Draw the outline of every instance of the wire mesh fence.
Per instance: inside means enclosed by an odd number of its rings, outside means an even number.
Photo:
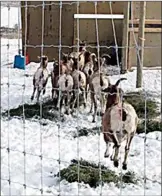
[[[77,14],[79,14],[79,7],[82,2],[77,1],[71,2],[47,2],[43,1],[39,4],[35,5],[31,2],[29,6],[26,0],[23,5],[18,4],[17,10],[11,16],[12,5],[8,3],[7,8],[8,17],[5,24],[8,28],[8,35],[10,26],[14,25],[12,19],[14,14],[17,14],[18,34],[14,40],[2,38],[1,47],[3,52],[3,58],[1,59],[2,81],[2,106],[1,159],[2,168],[1,179],[2,189],[1,193],[4,195],[66,195],[149,195],[149,191],[155,195],[161,195],[161,161],[160,157],[161,149],[161,134],[159,124],[153,128],[152,133],[148,133],[151,128],[148,126],[150,121],[149,115],[151,110],[150,99],[156,99],[158,102],[156,120],[158,123],[159,113],[160,97],[161,71],[157,70],[153,71],[147,70],[143,77],[143,89],[141,94],[135,88],[136,71],[124,75],[127,79],[121,86],[124,92],[125,99],[130,96],[134,98],[132,104],[139,98],[139,105],[138,111],[141,116],[140,120],[143,122],[142,131],[140,134],[136,134],[130,147],[130,154],[128,160],[128,173],[122,169],[124,150],[121,149],[119,155],[119,167],[116,169],[109,159],[104,158],[105,143],[103,139],[102,124],[102,117],[96,114],[96,122],[92,124],[92,114],[89,114],[90,105],[92,100],[88,97],[87,106],[83,109],[79,107],[80,103],[79,90],[77,90],[77,101],[75,115],[62,115],[60,106],[57,111],[51,99],[51,92],[52,88],[49,81],[46,90],[47,97],[41,96],[39,104],[34,101],[32,104],[30,98],[33,89],[32,84],[33,76],[39,64],[32,63],[26,66],[25,70],[12,69],[14,56],[20,49],[24,49],[24,56],[26,56],[27,48],[40,48],[40,55],[44,55],[44,48],[58,48],[58,62],[61,63],[62,59],[62,48],[76,48],[79,53],[79,39],[76,45],[62,45],[62,6],[67,4],[70,5],[76,5]],[[45,7],[51,5],[57,5],[59,8],[59,30],[58,45],[44,45]],[[115,83],[119,79],[123,77],[120,73],[120,67],[119,50],[128,46],[119,46],[117,39],[116,27],[113,17],[111,20],[115,45],[109,46],[105,46],[101,44],[99,37],[99,30],[98,19],[95,18],[95,29],[96,41],[95,45],[88,44],[86,48],[93,48],[97,49],[96,56],[100,65],[100,50],[103,48],[114,48],[115,50],[117,65],[113,67],[119,70],[117,75],[110,76],[111,83]],[[32,45],[27,43],[28,17],[27,12],[30,7],[37,8],[42,7],[41,30],[41,41],[39,45]],[[25,8],[25,41],[22,47],[20,13],[21,8]],[[96,188],[91,188],[90,183],[83,178],[83,167],[85,170],[84,176],[90,169],[95,176],[91,179],[96,180]],[[66,175],[69,182],[63,180],[63,169],[68,168],[72,163],[72,167]],[[132,185],[129,180],[133,174],[130,172],[134,172],[138,180],[137,184]],[[138,59],[140,62],[139,49],[135,34],[133,34]],[[77,18],[77,37],[80,38],[80,20]],[[111,179],[108,184],[105,181],[105,175],[110,173]],[[98,2],[94,2],[94,6],[95,14],[98,14]],[[113,15],[112,2],[106,2],[109,4],[110,14]],[[160,43],[159,46],[145,46],[145,48],[161,48]],[[118,183],[114,186],[116,175],[119,175]],[[132,31],[134,29],[133,22],[133,11],[131,15],[132,27]],[[50,62],[49,68],[52,72],[53,66],[53,62]],[[89,173],[85,178],[91,178]],[[59,99],[63,95],[59,92]],[[126,177],[128,184],[123,180]],[[1,9],[6,8],[4,4]],[[86,164],[82,159],[87,160]],[[99,75],[101,72],[99,65]],[[149,77],[153,77],[151,82]],[[101,88],[97,93],[101,93]],[[140,99],[141,95],[144,99]],[[101,106],[100,102],[97,106]],[[149,188],[154,186],[154,189]],[[59,69],[59,76],[61,75]]]

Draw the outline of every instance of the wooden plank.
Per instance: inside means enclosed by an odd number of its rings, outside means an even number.
[[[160,46],[161,40],[161,33],[145,33],[145,47],[146,45],[145,51],[144,66],[148,67],[153,66],[153,67],[157,66],[161,66],[161,44]],[[132,32],[130,32],[130,48],[128,56],[129,56],[129,63],[130,67],[135,66],[136,68],[137,64],[137,52],[135,46],[135,39],[138,40],[138,33],[135,33],[135,38],[134,40],[134,36]]]
[[[74,19],[123,19],[124,17],[124,15],[122,14],[112,14],[114,15],[110,14],[74,14]]]
[[[123,2],[125,3],[124,6],[124,17],[125,15],[123,22],[123,33],[122,46],[128,46],[128,37],[129,31],[128,33],[129,26],[128,21],[129,23],[129,15],[130,3],[129,1],[127,2]],[[128,51],[128,47],[126,47],[122,49],[122,73],[125,73],[126,72],[128,68],[127,66],[128,56],[127,57]]]
[[[153,33],[161,33],[162,32],[162,28],[145,28],[145,32],[148,33],[146,32]],[[137,33],[138,32],[138,28],[129,28],[129,32],[133,32],[133,31]]]
[[[145,24],[162,24],[162,20],[156,19],[146,19]],[[133,24],[139,24],[139,19],[134,19],[136,20],[133,20]],[[132,24],[132,21],[130,20],[129,19],[129,24]]]
[[[74,27],[73,40],[73,45],[77,44],[76,43],[77,35],[77,20],[74,20]],[[73,48],[73,52],[74,51],[77,49]]]
[[[144,52],[145,36],[145,26],[146,10],[146,1],[141,1],[140,4],[140,17],[139,24],[138,41],[138,45],[141,49],[139,51],[139,57],[137,54],[137,69],[136,84],[136,88],[140,88],[142,87],[143,79],[143,73],[142,69],[143,71],[144,57]]]

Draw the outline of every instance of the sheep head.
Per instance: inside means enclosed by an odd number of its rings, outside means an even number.
[[[103,66],[104,66],[106,59],[101,57],[101,59],[100,57],[98,62],[97,56],[94,62],[94,72],[98,71],[100,67],[101,68]]]
[[[97,58],[96,54],[95,53],[91,53],[90,56],[90,60],[94,62],[93,63],[98,61]]]
[[[89,51],[85,51],[84,56],[85,60],[85,64],[91,61],[91,56],[90,58],[91,54]]]
[[[38,58],[40,61],[42,67],[45,68],[47,67],[48,61],[48,56],[44,55],[40,56],[42,57],[38,56]]]
[[[120,78],[114,85],[110,84],[108,88],[104,89],[103,92],[107,92],[108,94],[107,98],[107,102],[106,109],[110,107],[115,104],[119,103],[121,100],[121,95],[123,94],[123,90],[122,89],[118,87],[119,83],[123,80],[128,80],[125,78]]]
[[[54,70],[56,66],[57,68],[59,64],[57,60],[53,59],[53,68]]]
[[[72,56],[68,53],[69,54],[62,53],[63,61],[65,61],[66,64],[67,62],[68,61],[72,59]]]

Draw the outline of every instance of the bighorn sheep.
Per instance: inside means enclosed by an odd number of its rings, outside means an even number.
[[[125,153],[123,164],[123,169],[126,170],[127,168],[127,159],[130,147],[131,142],[136,132],[138,121],[138,117],[135,110],[132,105],[121,100],[121,96],[123,92],[121,88],[118,87],[120,81],[125,80],[127,79],[123,78],[122,78],[117,81],[115,85],[108,85],[110,86],[103,91],[108,93],[107,99],[106,110],[103,116],[102,121],[102,130],[104,137],[104,141],[106,142],[106,146],[105,157],[109,157],[109,146],[110,142],[114,142],[114,156],[112,155],[111,157],[114,163],[114,167],[118,167],[118,158],[119,148],[121,144],[122,141],[126,140]]]
[[[74,58],[72,59],[77,59],[78,61],[78,66],[79,70],[82,70],[84,66],[85,62],[85,58],[84,54],[86,50],[86,43],[83,41],[79,40],[79,51],[75,52],[71,52],[69,55],[69,57]]]
[[[48,61],[48,57],[44,55],[40,57],[38,55],[38,59],[39,58],[41,62],[40,61],[40,65],[36,71],[33,77],[33,92],[31,98],[32,101],[34,98],[35,92],[37,89],[37,101],[39,101],[40,94],[43,89],[43,95],[45,94],[46,88],[45,88],[47,84],[49,75],[49,73],[47,69]]]
[[[108,88],[110,82],[108,76],[107,76],[98,70],[103,66],[102,65],[104,62],[106,60],[101,58],[100,61],[100,65],[96,61],[94,68],[94,72],[92,76],[90,77],[89,84],[90,93],[91,103],[90,114],[92,111],[94,105],[94,109],[93,118],[92,122],[95,122],[96,118],[97,110],[97,101],[99,100],[101,103],[101,114],[105,113],[104,112],[104,109],[106,100],[105,97],[105,93],[102,91],[107,88]],[[98,67],[100,66],[100,68]]]
[[[59,109],[59,107],[62,114],[62,106],[64,101],[65,107],[65,113],[68,114],[69,114],[69,112],[71,100],[73,90],[74,80],[73,82],[73,78],[70,74],[64,73],[66,74],[63,74],[59,77],[57,85],[58,85],[58,90],[59,90],[58,94],[59,96],[59,92],[60,92],[60,96],[59,97],[58,95],[57,109]]]
[[[56,60],[54,58],[53,69],[51,75],[52,91],[52,99],[54,99],[54,94],[55,92],[55,96],[56,100],[58,97],[56,97],[56,90],[58,81],[60,76],[63,74],[71,73],[73,69],[73,65],[74,63],[71,57],[70,57],[66,54],[62,53],[63,55],[63,57],[59,65],[58,61],[54,61]]]
[[[68,54],[62,53],[63,54],[63,58],[61,64],[62,68],[64,68],[65,70],[65,72],[71,73],[73,70],[73,65],[74,63],[72,57],[71,58]],[[66,69],[65,68],[66,66]]]
[[[51,77],[52,91],[52,98],[53,100],[55,96],[56,99],[56,94],[57,82],[59,78],[59,72],[62,73],[62,70],[59,71],[60,67],[58,61],[54,61],[56,60],[54,58],[53,69],[51,73]]]
[[[86,76],[86,81],[87,79],[86,84],[86,100],[87,98],[89,89],[90,79],[94,72],[95,70],[96,72],[95,67],[95,66],[97,62],[97,58],[95,53],[91,53],[87,51],[85,53],[85,64],[83,68],[83,72],[84,72]]]
[[[75,107],[76,101],[78,96],[77,95],[79,90],[79,95],[81,94],[83,97],[83,103],[85,108],[86,106],[86,78],[85,74],[81,71],[77,69],[77,59],[74,59],[74,70],[72,74],[72,76],[74,80],[74,89],[73,87],[74,93],[73,91],[74,98],[72,106],[72,112],[74,109],[74,105]]]

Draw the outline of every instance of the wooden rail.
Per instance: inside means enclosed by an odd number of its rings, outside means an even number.
[[[145,24],[162,24],[162,20],[160,19],[146,19],[145,22]],[[133,24],[139,24],[139,19],[134,19],[136,20],[133,20]],[[129,19],[129,24],[132,24],[132,21],[130,20]]]
[[[161,33],[162,32],[162,28],[145,28],[145,32],[148,33]],[[133,32],[133,30],[136,34],[138,32],[138,28],[129,28],[129,32]]]

